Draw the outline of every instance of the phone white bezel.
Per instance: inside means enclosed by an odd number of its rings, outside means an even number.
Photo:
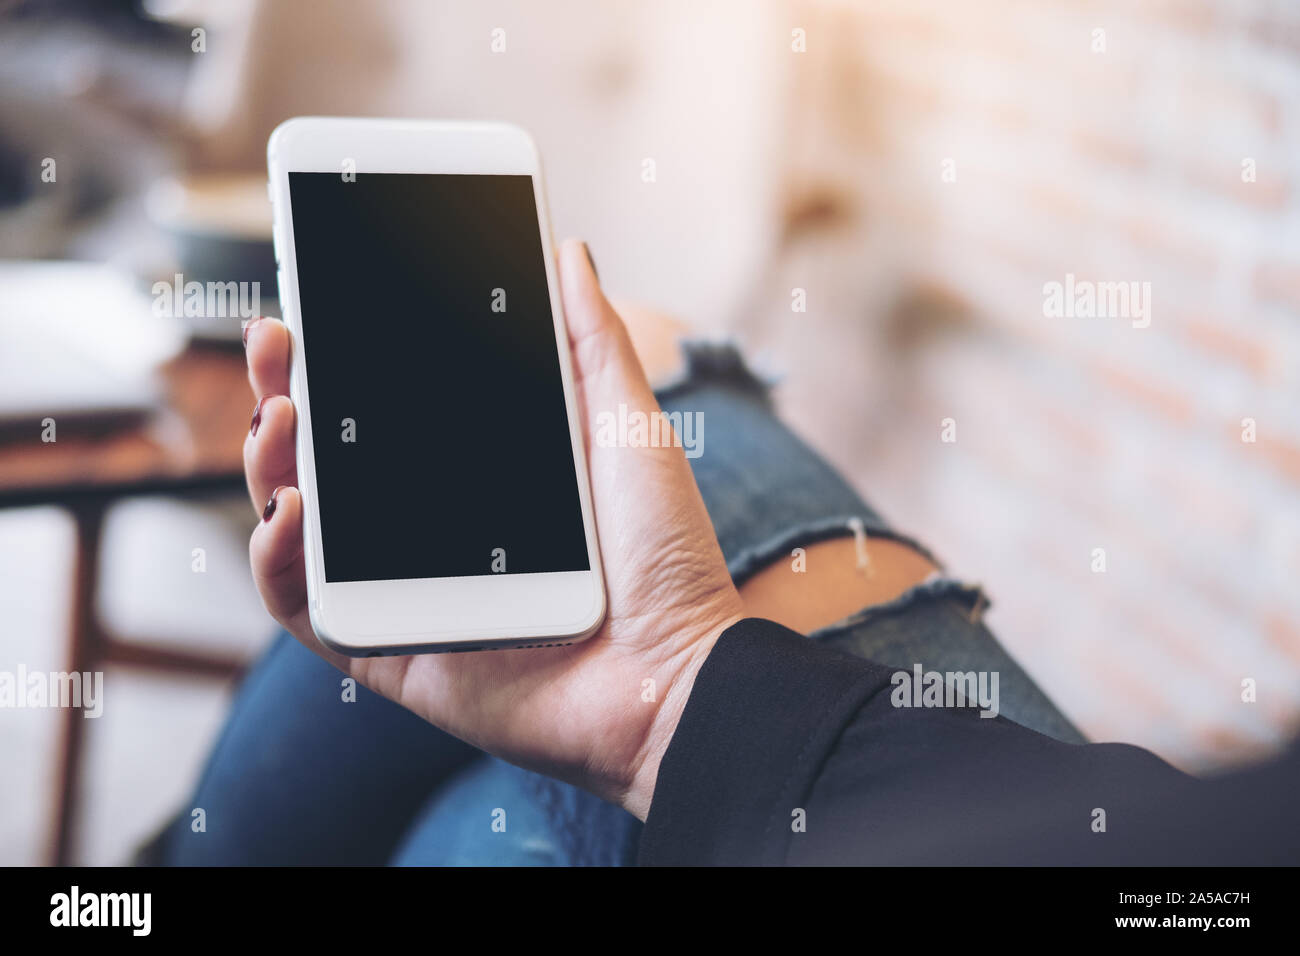
[[[538,151],[529,134],[509,124],[319,117],[297,117],[278,125],[268,141],[268,169],[282,314],[292,341],[291,396],[297,412],[296,455],[300,489],[304,504],[304,544],[310,619],[318,638],[329,648],[354,657],[575,642],[593,634],[605,617],[606,599],[581,426]],[[328,172],[342,175],[348,159],[359,178],[369,173],[480,174],[529,175],[532,179],[590,567],[585,571],[353,582],[326,582],[325,575],[289,188],[289,172]]]

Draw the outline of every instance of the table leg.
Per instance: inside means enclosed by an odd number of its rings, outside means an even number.
[[[76,535],[74,576],[71,609],[68,673],[93,671],[99,662],[99,635],[95,612],[100,545],[106,501],[88,500],[71,506]],[[75,830],[76,803],[80,782],[80,761],[85,720],[78,708],[67,707],[62,710],[62,728],[57,800],[53,819],[52,864],[60,866],[69,864]]]
[[[225,681],[239,677],[247,663],[240,657],[134,644],[109,635],[98,621],[95,606],[98,589],[102,528],[112,497],[94,497],[68,505],[75,524],[75,556],[67,670],[71,672],[93,672],[110,664],[165,673],[178,673]],[[85,723],[81,710],[69,707],[62,711],[61,742],[50,855],[53,866],[69,864],[76,834],[77,801],[81,782],[81,761]]]

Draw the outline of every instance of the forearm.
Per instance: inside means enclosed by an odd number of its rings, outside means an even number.
[[[893,706],[891,668],[833,653],[771,623],[747,620],[724,633],[699,671],[675,735],[662,760],[640,855],[645,863],[1130,862],[1125,849],[1135,846],[1134,821],[1142,821],[1146,845],[1161,846],[1160,829],[1182,826],[1176,818],[1162,824],[1160,807],[1193,801],[1202,786],[1137,747],[1063,744],[1000,718],[985,719],[973,707],[909,708]]]

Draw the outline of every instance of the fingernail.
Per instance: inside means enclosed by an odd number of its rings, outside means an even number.
[[[258,399],[250,424],[250,431],[253,436],[256,435],[261,422],[262,410],[265,397]]]
[[[274,491],[263,511],[262,520],[269,523],[276,510],[278,493],[283,490],[283,486],[279,486]]]
[[[263,316],[257,316],[244,324],[241,335],[243,345],[246,349],[249,334],[254,325],[258,323],[262,320]]]
[[[593,273],[599,282],[599,275],[591,253],[589,247],[584,240],[583,246]]]

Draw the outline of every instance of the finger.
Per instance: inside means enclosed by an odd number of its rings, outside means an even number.
[[[576,240],[565,240],[560,249],[560,281],[571,350],[574,358],[575,376],[583,391],[589,412],[605,408],[612,402],[624,401],[633,406],[647,411],[658,408],[623,322],[604,296],[584,243]]]
[[[254,393],[259,398],[270,395],[287,395],[289,391],[290,351],[290,337],[286,326],[280,320],[272,318],[261,318],[249,325],[245,331],[245,343],[250,382]]]
[[[275,488],[282,485],[297,485],[294,432],[296,411],[290,399],[281,394],[262,398],[255,409],[249,431],[244,443],[244,465],[247,483],[254,508],[260,513]]]
[[[307,605],[307,591],[302,527],[303,515],[302,500],[297,488],[288,486],[275,489],[265,504],[262,518],[249,540],[250,562],[255,584],[268,612],[306,647],[346,673],[351,670],[352,660],[325,647],[316,637],[311,625]]]
[[[263,515],[250,540],[250,562],[254,580],[266,608],[276,620],[292,630],[306,609],[307,597],[302,532],[302,506],[300,493],[293,487],[280,487],[272,492],[263,504]]]

